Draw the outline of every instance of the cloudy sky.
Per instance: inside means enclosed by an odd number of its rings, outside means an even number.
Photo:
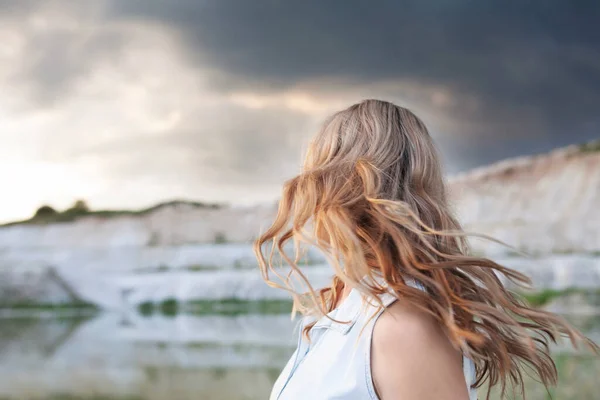
[[[76,0],[0,0],[0,221],[27,217],[42,203],[64,209],[79,197],[87,200],[93,208],[136,208],[175,198],[245,204],[276,199],[281,182],[297,172],[303,147],[325,116],[360,99],[378,97],[412,108],[426,122],[444,155],[449,174],[516,155],[543,152],[558,146],[600,138],[600,6],[595,1],[457,1],[250,0]]]

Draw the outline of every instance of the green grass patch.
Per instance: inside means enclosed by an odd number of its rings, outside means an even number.
[[[142,302],[144,303],[140,303],[137,307],[139,313],[144,316],[150,316],[154,314],[156,310],[154,303],[150,302]]]
[[[563,248],[565,249],[554,249],[553,251],[544,253],[540,252],[531,251],[523,250],[519,252],[511,250],[506,252],[505,255],[506,257],[515,258],[535,259],[544,258],[550,258],[553,256],[565,256],[570,255],[583,256],[600,257],[600,250],[588,251],[584,251],[573,249]],[[486,257],[486,255],[482,253],[476,254],[472,254],[479,257]]]
[[[167,299],[157,304],[149,301],[141,303],[137,306],[138,311],[141,315],[146,316],[151,316],[157,313],[167,316],[173,316],[177,315],[180,311],[181,304],[175,299]]]
[[[163,264],[158,266],[146,267],[139,268],[134,271],[137,273],[143,274],[152,273],[164,273],[176,271],[182,271],[199,272],[208,271],[225,270],[226,268],[219,267],[215,265],[203,264],[196,264],[181,268],[173,268]]]
[[[590,142],[582,144],[579,147],[580,151],[585,153],[600,152],[600,140],[595,140]]]
[[[228,240],[225,234],[221,232],[217,232],[219,233],[216,233],[213,242],[216,244],[223,244],[228,243]]]
[[[143,274],[150,273],[162,273],[169,272],[173,269],[172,268],[166,265],[162,264],[157,266],[146,267],[136,268],[134,271],[137,273]]]
[[[279,314],[292,312],[292,302],[288,300],[264,300],[250,301],[235,299],[225,299],[218,301],[193,301],[185,305],[185,311],[195,314],[213,314],[230,315],[253,314]]]
[[[99,307],[94,304],[90,303],[83,302],[63,303],[39,303],[23,302],[21,303],[12,303],[0,304],[0,310],[21,310],[44,311],[78,310],[93,311],[99,311]]]
[[[550,289],[534,292],[521,292],[517,294],[524,298],[531,306],[540,307],[548,304],[555,299],[566,297],[573,295],[582,295],[588,297],[596,297],[600,296],[600,289],[567,288],[560,290]]]
[[[198,300],[187,302],[179,302],[175,299],[168,299],[159,303],[145,302],[138,305],[138,311],[141,315],[150,316],[157,313],[168,316],[174,316],[178,314],[209,315],[229,315],[260,314],[265,315],[290,313],[292,309],[292,302],[288,300],[263,300],[251,301],[235,299],[211,300]]]
[[[217,266],[213,265],[196,264],[186,267],[185,270],[193,272],[210,271],[221,270],[225,269]]]
[[[179,308],[180,307],[179,302],[175,299],[167,299],[160,303],[159,308],[161,314],[168,316],[174,316],[178,314]]]

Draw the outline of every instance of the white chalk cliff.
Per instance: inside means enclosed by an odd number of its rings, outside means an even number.
[[[486,167],[474,170],[450,180],[450,188],[459,219],[467,230],[487,234],[504,241],[520,250],[535,254],[564,253],[596,253],[600,251],[600,151],[582,151],[579,145],[556,150],[548,154],[512,159]],[[491,250],[491,246],[483,246],[477,241],[472,244],[483,251]],[[494,246],[495,252],[503,250]]]
[[[184,202],[172,202],[145,213],[107,217],[92,215],[82,217],[72,222],[45,224],[19,224],[0,227],[0,304],[36,301],[64,302],[75,297],[107,307],[116,307],[148,300],[234,297],[243,299],[276,298],[286,295],[263,284],[256,269],[250,242],[267,227],[275,212],[275,205],[212,208]],[[539,258],[535,260],[516,259],[509,249],[477,240],[472,241],[474,250],[504,260],[510,265],[530,273],[539,286],[600,286],[600,160],[600,151],[583,151],[576,145],[547,154],[509,160],[449,179],[452,203],[466,230],[490,235]],[[328,266],[308,266],[318,282],[325,282],[329,275]],[[313,265],[324,261],[314,254]]]

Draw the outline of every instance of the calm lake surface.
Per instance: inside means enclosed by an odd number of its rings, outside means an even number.
[[[155,315],[145,316],[135,313],[123,315],[105,313],[89,318],[58,316],[6,318],[0,319],[0,399],[87,400],[260,400],[267,399],[272,385],[293,350],[293,336],[294,324],[286,314],[188,315]],[[559,387],[551,391],[553,399],[600,399],[600,360],[587,353],[575,353],[567,347],[557,347],[555,357],[560,375]],[[575,324],[596,340],[600,337],[600,315],[571,318]],[[543,387],[530,380],[528,398],[534,400],[551,398]]]

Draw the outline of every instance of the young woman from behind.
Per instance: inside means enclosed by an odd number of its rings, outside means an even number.
[[[301,173],[285,183],[276,219],[254,245],[264,279],[272,286],[284,288],[292,293],[296,309],[304,314],[298,347],[276,382],[271,395],[271,400],[357,400],[370,399],[393,400],[475,400],[480,385],[512,387],[523,392],[523,374],[532,370],[545,385],[556,384],[557,372],[547,346],[561,336],[567,336],[574,344],[581,340],[595,346],[558,316],[530,307],[503,286],[498,273],[519,284],[528,283],[526,276],[469,252],[465,233],[450,211],[439,159],[431,138],[423,122],[409,110],[384,101],[367,100],[332,115],[310,144]],[[304,244],[318,247],[327,257],[335,275],[329,287],[315,291],[298,265],[299,259],[283,251],[290,240],[299,248]],[[280,257],[291,267],[290,276],[283,276],[273,261]],[[297,294],[293,281],[302,282],[308,290]],[[272,244],[271,252],[265,252],[266,244]]]

